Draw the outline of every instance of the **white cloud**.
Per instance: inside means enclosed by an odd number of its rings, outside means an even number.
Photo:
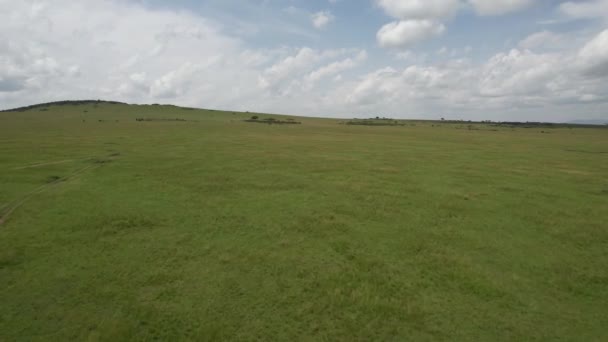
[[[480,69],[479,80],[479,92],[481,96],[496,97],[501,97],[518,96],[521,98],[532,96],[546,91],[550,81],[556,77],[556,72],[561,60],[559,55],[543,54],[536,54],[527,50],[522,50],[514,49],[507,53],[500,53],[494,56]]]
[[[548,31],[542,31],[531,34],[527,37],[520,42],[519,41],[519,46],[524,49],[528,49],[535,50],[539,49],[554,50],[562,49],[570,45],[571,41],[572,40],[568,40],[566,36],[552,32]]]
[[[367,51],[360,51],[356,56],[347,58],[343,60],[334,62],[327,65],[321,67],[315,70],[308,74],[305,78],[305,89],[311,89],[315,83],[327,77],[330,77],[338,74],[346,70],[352,69],[367,59]]]
[[[365,61],[366,53],[355,49],[318,50],[307,47],[298,48],[284,47],[274,49],[246,48],[244,42],[225,33],[220,25],[187,11],[154,10],[137,3],[109,0],[90,0],[85,3],[66,0],[56,0],[53,6],[39,6],[37,2],[9,2],[0,0],[0,102],[4,108],[54,100],[100,98],[139,103],[168,102],[188,106],[265,111],[321,113],[325,109],[318,106],[318,99],[329,90],[331,84],[321,81],[340,75],[339,82],[350,79],[349,73]],[[307,96],[299,96],[305,91]]]
[[[324,28],[336,18],[328,11],[321,11],[312,15],[311,17],[313,25],[316,29],[322,29]]]
[[[9,96],[0,92],[0,103],[19,97],[21,103],[72,98],[92,98],[105,97],[131,101],[153,101],[157,96],[176,97],[181,94],[184,103],[194,101],[189,96],[181,79],[199,77],[206,79],[219,78],[220,74],[227,74],[213,67],[221,61],[226,64],[240,65],[240,41],[220,33],[217,25],[188,12],[153,11],[137,4],[114,1],[89,1],[85,3],[62,0],[56,0],[52,6],[42,5],[38,2],[0,2],[0,34],[7,50],[2,56],[6,63],[0,64],[0,74],[6,89],[9,76],[21,81],[18,88],[13,80],[10,84],[19,94]],[[134,79],[128,75],[147,74],[146,81]],[[201,98],[215,98],[215,94],[202,93]]]
[[[445,25],[428,20],[403,20],[387,24],[380,29],[377,34],[377,40],[380,46],[388,48],[401,48],[406,47],[423,40],[440,35],[445,31]]]
[[[444,32],[445,28],[444,22],[451,18],[464,4],[463,0],[375,0],[376,3],[387,15],[400,20],[388,24],[381,28],[377,35],[380,45],[384,47],[398,47],[407,46],[422,40],[434,37]],[[467,0],[479,15],[485,16],[494,15],[500,15],[525,9],[533,4],[534,0]]]
[[[474,7],[478,14],[485,16],[501,15],[522,10],[532,5],[535,2],[532,0],[469,0],[472,6]]]
[[[577,19],[582,18],[608,17],[608,0],[592,0],[588,1],[567,2],[560,4],[559,9],[562,13],[569,17]]]
[[[346,103],[357,106],[362,105],[374,104],[383,99],[387,103],[392,101],[391,96],[395,94],[398,89],[398,82],[397,71],[389,66],[366,75],[353,87],[346,99]]]
[[[467,60],[451,60],[442,64],[409,66],[403,69],[383,68],[365,75],[348,89],[343,89],[342,93],[347,95],[344,106],[360,110],[382,108],[382,112],[401,113],[404,107],[408,109],[407,115],[424,117],[432,113],[443,113],[454,118],[462,117],[462,113],[479,119],[492,118],[495,113],[508,113],[510,119],[532,120],[532,113],[549,110],[553,119],[566,118],[575,115],[563,106],[577,104],[577,110],[591,109],[597,103],[608,103],[608,29],[592,39],[579,51],[571,49],[567,51],[537,53],[524,49],[514,49],[496,54],[479,66]],[[411,58],[412,53],[408,53],[404,58]]]
[[[593,77],[608,77],[608,30],[605,30],[596,36],[583,47],[579,53],[579,60],[585,73]]]
[[[381,7],[388,15],[401,20],[412,19],[438,19],[450,17],[457,11],[460,5],[460,0],[410,0],[406,1],[400,0],[377,0],[377,5]]]
[[[15,92],[20,91],[28,87],[33,88],[42,88],[53,78],[61,74],[72,75],[77,71],[71,66],[61,67],[56,60],[38,47],[33,45],[27,46],[23,46],[7,40],[0,44],[0,92]]]
[[[445,25],[440,21],[451,17],[458,9],[460,5],[460,0],[413,0],[409,1],[395,0],[376,0],[376,4],[385,11],[386,14],[400,20],[384,25],[377,33],[377,40],[380,46],[388,48],[400,48],[407,47],[419,42],[442,34],[445,30]]]
[[[280,88],[287,81],[291,81],[294,77],[298,76],[314,67],[318,62],[328,57],[328,54],[324,54],[310,48],[301,48],[293,55],[288,56],[269,67],[259,77],[258,84],[261,88],[265,89]]]
[[[417,53],[413,51],[410,50],[400,51],[399,50],[394,53],[393,52],[393,57],[397,60],[410,63],[411,64],[424,64],[427,62],[428,54],[424,53]]]
[[[174,98],[184,94],[191,85],[194,80],[190,75],[197,74],[202,71],[199,65],[195,65],[191,63],[185,63],[175,70],[170,71],[153,82],[150,86],[150,95],[156,98]],[[131,80],[136,84],[142,84],[142,78],[130,76]]]

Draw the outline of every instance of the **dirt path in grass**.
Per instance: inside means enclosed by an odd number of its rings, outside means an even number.
[[[93,165],[89,165],[78,170],[67,176],[58,179],[46,184],[42,185],[35,189],[24,195],[20,198],[14,201],[9,203],[2,208],[0,208],[0,226],[4,224],[8,219],[12,213],[20,207],[26,202],[34,196],[41,193],[58,184],[72,179],[90,170],[98,168],[104,164],[95,164]]]
[[[18,167],[13,168],[13,170],[20,170],[30,168],[42,167],[43,166],[58,164],[66,163],[75,161],[79,161],[89,159],[91,158],[82,158],[80,159],[72,159],[56,161],[41,163],[34,164]]]

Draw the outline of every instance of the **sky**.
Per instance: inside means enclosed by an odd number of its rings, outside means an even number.
[[[138,103],[165,103],[192,107],[342,118],[383,116],[393,118],[516,121],[539,121],[608,120],[608,0],[197,0],[0,0],[0,109],[60,100],[99,99]]]

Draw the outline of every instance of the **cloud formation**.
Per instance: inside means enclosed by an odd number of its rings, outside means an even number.
[[[312,22],[314,27],[318,29],[322,29],[324,28],[336,18],[328,11],[321,11],[316,13],[311,16]]]
[[[605,30],[590,41],[579,51],[579,62],[582,66],[586,74],[595,77],[608,77],[608,30]]]
[[[490,16],[501,15],[522,10],[532,5],[535,2],[532,0],[468,0],[477,12],[479,14],[485,16]]]
[[[523,10],[533,4],[533,0],[469,0],[465,2],[461,0],[376,0],[376,5],[382,9],[388,16],[399,19],[383,26],[377,34],[377,39],[380,46],[390,48],[406,48],[421,41],[438,36],[446,30],[445,22],[454,16],[467,3],[475,9],[476,13],[482,16],[496,16]]]
[[[377,33],[377,41],[381,47],[390,48],[407,48],[414,44],[427,39],[441,35],[445,30],[445,26],[441,21],[451,17],[455,14],[460,5],[460,0],[414,0],[410,1],[390,0],[376,0],[376,4],[388,15],[398,20],[389,23],[383,26]]]
[[[585,1],[577,1],[575,2],[571,1],[560,4],[559,9],[562,13],[569,17],[578,19],[583,18],[592,18],[603,17],[608,18],[608,0],[589,0]]]
[[[377,34],[377,39],[380,46],[388,48],[399,48],[406,47],[423,40],[442,34],[445,30],[445,25],[429,20],[403,20],[389,23],[381,28]]]
[[[533,32],[519,42],[482,56],[470,54],[476,47],[445,47],[439,53],[411,49],[416,42],[448,34],[448,22],[463,5],[457,1],[373,1],[395,20],[377,31],[376,39],[381,47],[392,48],[385,59],[377,58],[383,49],[340,46],[325,48],[308,44],[281,45],[262,47],[248,44],[249,34],[236,34],[233,27],[192,12],[151,8],[141,3],[112,0],[90,0],[85,3],[68,0],[55,0],[52,5],[46,2],[0,0],[0,104],[5,108],[55,100],[100,98],[138,103],[171,103],[188,106],[329,116],[351,117],[382,113],[387,116],[418,118],[541,119],[563,120],[583,114],[605,115],[608,104],[608,30],[587,30],[583,32],[563,33],[547,30]],[[310,12],[306,12],[302,22],[316,35],[310,24]],[[569,9],[569,14],[583,17],[584,12]],[[557,6],[560,12],[570,7]]]
[[[422,19],[426,20],[433,19],[441,19],[453,16],[460,6],[460,0],[412,0],[408,1],[396,0],[377,0],[377,5],[385,11],[388,16],[404,20],[409,19]]]
[[[509,51],[496,54],[481,65],[476,65],[467,60],[452,60],[442,65],[427,66],[413,65],[404,69],[386,68],[369,73],[353,86],[347,101],[352,106],[375,107],[380,101],[394,110],[400,108],[414,108],[418,111],[430,108],[439,111],[443,110],[453,115],[463,111],[477,110],[486,112],[503,111],[508,107],[520,114],[534,108],[552,108],[561,104],[583,104],[587,102],[608,102],[608,29],[595,36],[579,49],[556,52],[533,52],[527,49],[514,48]],[[529,36],[519,45],[527,45],[532,40]]]

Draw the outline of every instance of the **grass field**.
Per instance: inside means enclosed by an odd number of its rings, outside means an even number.
[[[398,341],[414,340],[523,341],[530,340],[607,341],[608,333],[608,128],[516,128],[433,122],[410,122],[397,126],[348,125],[339,120],[298,118],[299,125],[272,125],[243,122],[253,114],[184,109],[170,106],[132,106],[104,103],[0,113],[0,212],[5,221],[0,227],[0,341],[58,340],[101,341],[143,340]],[[260,119],[282,117],[260,114]]]

